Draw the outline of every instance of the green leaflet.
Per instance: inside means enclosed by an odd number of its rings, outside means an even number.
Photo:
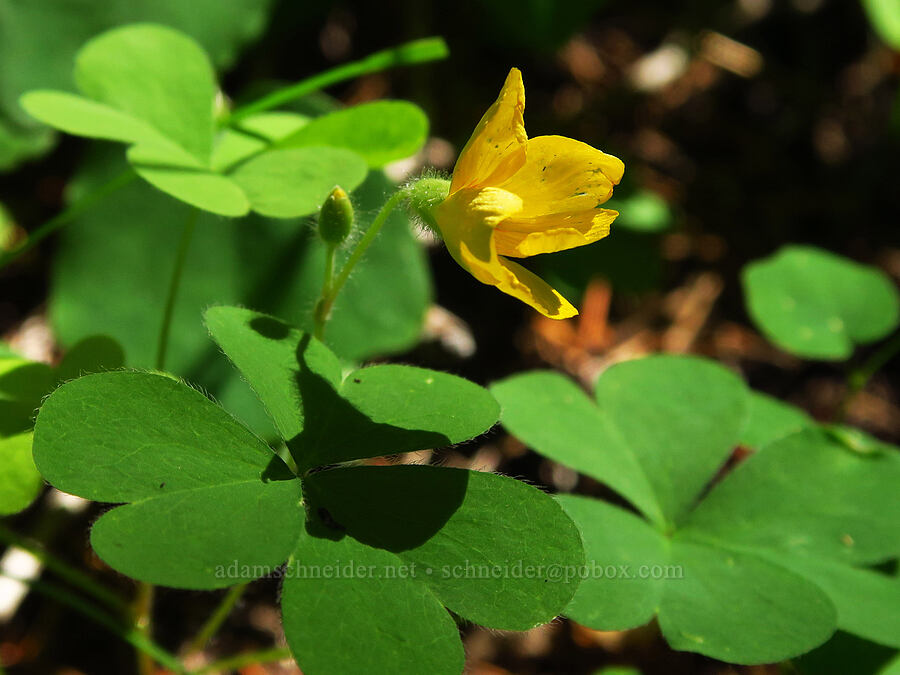
[[[501,404],[503,424],[538,451],[601,480],[634,503],[648,520],[610,504],[584,497],[563,496],[558,499],[580,529],[585,542],[588,572],[566,614],[596,629],[621,630],[641,625],[656,616],[670,646],[740,664],[774,662],[811,650],[840,628],[884,644],[896,645],[900,620],[891,581],[861,567],[896,557],[900,548],[900,500],[895,489],[900,477],[900,456],[894,448],[846,437],[845,430],[822,431],[798,411],[752,393],[748,409],[742,404],[749,392],[700,360],[658,356],[617,365],[602,375],[597,385],[597,407],[572,383],[555,374],[537,373],[515,376],[491,387]],[[684,462],[692,462],[701,479],[684,497],[684,508],[675,519],[657,519],[653,504],[663,504],[683,480],[679,472]],[[737,441],[761,448],[709,489],[708,485]]]
[[[471,438],[487,430],[496,422],[499,412],[496,402],[486,391],[462,378],[425,369],[394,365],[372,366],[355,371],[342,378],[339,363],[334,355],[317,340],[270,317],[239,308],[213,307],[206,312],[206,323],[213,337],[242,373],[267,407],[300,468],[306,469],[348,460],[454,444]]]
[[[188,36],[160,24],[133,24],[112,29],[88,41],[76,55],[75,80],[84,97],[61,91],[35,90],[22,95],[21,105],[35,118],[68,133],[129,143],[127,156],[135,171],[154,187],[190,205],[221,216],[242,217],[251,210],[268,217],[291,218],[314,213],[335,184],[350,192],[364,181],[368,166],[379,167],[392,160],[414,154],[424,143],[428,124],[423,112],[409,102],[379,102],[331,113],[306,125],[277,125],[273,113],[243,118],[237,128],[217,132],[214,114],[217,86],[212,66],[204,50]]]
[[[580,534],[558,503],[540,490],[503,476],[429,466],[347,467],[294,475],[266,444],[201,393],[166,375],[130,371],[89,375],[66,383],[47,398],[36,421],[34,457],[47,479],[59,489],[102,501],[126,502],[103,515],[91,531],[93,549],[112,567],[139,580],[182,588],[212,589],[275,573],[285,576],[282,604],[286,637],[305,673],[339,673],[365,666],[367,672],[392,673],[427,667],[428,672],[458,673],[464,661],[456,627],[446,608],[467,619],[502,629],[525,629],[552,620],[573,597],[584,558]],[[274,318],[237,308],[217,307],[206,312],[209,329],[267,404],[279,429],[322,442],[305,446],[322,463],[424,447],[438,435],[447,443],[471,437],[494,424],[498,407],[487,392],[460,378],[416,368],[377,366],[358,370],[341,383],[339,359],[323,345]],[[353,641],[337,655],[323,652],[321,646],[346,641],[352,633]],[[334,575],[348,566],[388,576]],[[342,412],[331,417],[321,413],[326,403]],[[304,386],[306,374],[317,379],[315,388]]]
[[[371,168],[379,168],[390,162],[414,155],[426,142],[428,130],[428,119],[422,110],[413,104],[403,101],[376,101],[336,111],[315,119],[280,142],[280,147],[323,146],[346,148],[363,157]]]
[[[762,332],[778,346],[799,356],[817,359],[840,360],[849,358],[857,344],[864,344],[883,338],[895,328],[900,320],[900,297],[890,279],[877,268],[861,265],[843,257],[812,247],[786,246],[769,258],[749,264],[743,271],[744,292],[749,313]]]

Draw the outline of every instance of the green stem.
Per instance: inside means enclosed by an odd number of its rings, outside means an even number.
[[[323,293],[316,308],[317,321],[319,316],[323,317],[321,329],[324,332],[324,323],[330,314],[331,309],[336,298],[347,281],[353,269],[371,245],[382,228],[387,219],[393,210],[407,195],[406,190],[400,189],[386,202],[362,238],[357,244],[337,277],[330,285],[326,294],[323,288]],[[318,331],[318,322],[315,327]]]
[[[400,46],[374,53],[361,60],[342,65],[273,92],[251,103],[236,109],[225,119],[223,125],[230,125],[251,115],[278,107],[316,91],[340,82],[400,65],[412,65],[445,58],[449,53],[446,45],[441,38],[433,37],[413,41]]]
[[[852,401],[861,392],[876,373],[900,352],[900,332],[898,332],[867,359],[863,364],[852,371],[847,378],[847,388],[837,410],[836,421],[841,422],[845,419]]]
[[[241,584],[230,588],[214,612],[203,626],[197,635],[188,646],[186,651],[187,655],[202,651],[212,638],[216,634],[248,587],[248,584]]]
[[[157,347],[156,366],[157,370],[164,370],[172,318],[185,261],[199,214],[198,209],[192,209],[183,228],[169,285]]]
[[[331,295],[331,291],[334,280],[334,268],[337,246],[332,244],[327,245],[324,278],[322,290],[314,311],[314,337],[320,340],[324,337],[325,326],[329,317],[331,307],[331,303],[327,300]]]
[[[292,657],[289,648],[272,648],[269,649],[242,654],[220,660],[203,667],[197,670],[192,671],[190,675],[204,675],[219,672],[227,672],[234,671],[246,666],[280,661]]]
[[[23,549],[35,557],[48,569],[64,580],[106,605],[111,609],[123,613],[128,613],[128,607],[126,602],[103,586],[99,584],[86,574],[53,555],[37,542],[24,537],[8,529],[4,524],[0,523],[0,542]]]
[[[0,270],[4,267],[31,249],[44,239],[79,216],[95,204],[133,180],[137,176],[131,169],[127,169],[65,209],[50,220],[29,233],[25,241],[14,249],[0,254]]]
[[[146,641],[152,641],[152,615],[154,602],[155,590],[153,585],[145,582],[137,582],[137,590],[133,606],[133,632],[141,636]],[[154,664],[152,656],[143,650],[138,649],[137,656],[137,670],[140,675],[152,675],[154,671]]]
[[[62,587],[48,582],[33,580],[21,579],[11,576],[10,577],[28,585],[33,591],[43,594],[85,616],[91,619],[134,647],[149,658],[157,662],[175,673],[186,675],[187,671],[177,658],[162,648],[135,629],[122,626],[115,618]]]

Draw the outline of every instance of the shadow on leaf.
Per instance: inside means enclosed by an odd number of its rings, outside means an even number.
[[[339,540],[346,533],[361,543],[394,552],[409,550],[422,545],[437,533],[460,507],[466,495],[469,472],[428,466],[402,465],[389,467],[360,467],[340,468],[316,473],[304,479],[304,493],[309,505],[307,531],[314,536]]]

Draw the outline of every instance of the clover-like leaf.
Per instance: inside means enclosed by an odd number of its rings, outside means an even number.
[[[352,191],[362,183],[368,173],[365,160],[357,154],[346,149],[327,147],[272,149],[241,164],[230,174],[230,178],[243,189],[255,211],[265,216],[277,218],[290,218],[314,213],[335,186],[339,185],[347,191]]]
[[[2,2],[3,19],[0,23],[0,63],[4,64],[3,85],[0,89],[0,167],[8,167],[21,158],[42,152],[52,147],[53,135],[48,128],[38,124],[19,107],[17,100],[24,92],[37,88],[67,89],[71,87],[73,58],[86,41],[100,32],[119,24],[155,21],[183,31],[194,38],[208,50],[217,66],[227,66],[234,58],[238,49],[262,31],[271,4],[270,0],[234,0],[226,13],[218,11],[218,0],[194,0],[189,9],[179,0],[106,0],[96,3],[74,3],[69,0],[43,0],[39,3]],[[34,49],[37,44],[51,44],[52,48]]]
[[[98,555],[117,570],[145,581],[182,588],[213,589],[275,572],[287,558],[282,604],[286,636],[303,670],[313,675],[362,670],[375,673],[420,671],[457,674],[464,663],[458,632],[448,609],[466,619],[505,629],[526,629],[553,619],[573,597],[584,558],[580,534],[558,503],[538,489],[504,476],[431,466],[341,467],[295,476],[271,448],[198,391],[171,377],[143,372],[121,371],[84,376],[60,386],[43,404],[36,423],[34,457],[46,478],[58,488],[93,499],[126,504],[104,514],[92,529],[91,542]],[[306,370],[329,387],[339,383],[340,362],[325,346],[273,318],[233,308],[215,308],[206,314],[210,329],[262,395],[279,427],[291,434],[296,427],[322,440],[342,432],[337,422],[346,418],[355,431],[343,438],[355,448],[328,447],[339,455],[368,456],[393,448],[421,447],[423,429],[449,439],[479,432],[496,417],[496,403],[487,411],[488,393],[463,380],[415,368],[395,377],[390,366],[365,368],[351,375],[349,388],[334,389],[320,402],[321,388],[293,387],[292,377]],[[420,373],[430,373],[431,417],[422,414],[413,391],[407,413],[395,411],[389,419],[397,425],[387,436],[379,430],[380,418],[418,383]],[[322,645],[344,644],[353,643],[336,656],[323,657]],[[476,411],[485,417],[477,424],[452,417],[454,408],[460,416]],[[354,407],[375,419],[353,421],[347,411]],[[343,406],[330,417],[320,414],[324,404]],[[366,381],[369,389],[363,396],[351,386]],[[446,427],[442,407],[452,412]],[[462,398],[479,400],[481,409]]]
[[[672,647],[705,654],[734,663],[760,663],[779,660],[812,648],[823,642],[833,632],[835,611],[827,597],[816,585],[760,557],[666,536],[638,516],[599,500],[565,495],[558,499],[580,529],[585,543],[588,572],[566,614],[582,624],[607,629],[625,629],[640,625],[657,616],[664,635]]]
[[[99,555],[120,571],[150,582],[185,588],[215,588],[237,582],[215,572],[237,558],[249,566],[278,566],[290,553],[302,520],[299,483],[285,480],[293,475],[271,449],[202,394],[169,377],[139,372],[115,372],[85,376],[63,385],[50,396],[40,410],[35,428],[34,461],[45,478],[60,490],[98,501],[130,503],[105,514],[92,531],[92,542]]]
[[[241,304],[282,316],[308,329],[312,328],[311,311],[323,285],[324,247],[304,221],[267,220],[255,215],[240,223],[200,213],[187,256],[172,327],[168,366],[174,372],[187,374],[258,432],[272,434],[272,428],[256,398],[211,344],[199,318],[205,308],[215,304]],[[175,250],[184,221],[191,216],[187,208],[137,180],[113,194],[79,218],[73,228],[63,230],[55,258],[49,310],[56,337],[66,346],[100,330],[125,346],[129,367],[154,368],[156,344],[171,268],[145,252]],[[418,340],[430,295],[430,279],[424,253],[402,212],[395,211],[339,296],[326,335],[326,343],[343,358],[360,359],[406,350]],[[366,228],[391,185],[383,175],[374,173],[352,194],[360,215],[358,228]],[[120,159],[89,168],[76,183],[76,190],[90,190],[121,169]]]
[[[503,423],[538,451],[581,470],[610,485],[643,510],[650,522],[621,508],[585,497],[563,496],[558,499],[580,529],[585,543],[588,572],[566,614],[596,629],[620,630],[644,624],[656,615],[669,645],[736,663],[759,663],[779,660],[808,651],[828,638],[837,627],[885,644],[895,645],[900,616],[892,581],[860,566],[895,558],[900,550],[900,499],[895,488],[900,479],[900,456],[894,448],[870,444],[860,453],[833,432],[819,430],[799,412],[752,394],[748,424],[735,423],[732,407],[724,406],[714,385],[680,405],[685,390],[673,388],[667,361],[679,361],[684,379],[702,382],[702,364],[672,357],[655,357],[615,366],[597,382],[599,409],[591,413],[591,403],[575,386],[554,375],[540,373],[509,378],[491,388],[501,403]],[[617,472],[631,470],[620,449],[641,443],[646,466],[672,467],[686,450],[680,441],[695,422],[717,437],[724,424],[746,444],[763,448],[733,469],[704,496],[698,493],[676,521],[655,521],[638,500],[653,503]],[[636,422],[643,419],[661,438],[669,433],[672,443],[658,442]],[[574,412],[592,422],[573,433]],[[613,409],[622,421],[597,424]],[[659,398],[667,392],[673,399],[663,414]],[[534,398],[543,390],[539,422]],[[631,388],[604,385],[606,377]],[[701,438],[696,430],[688,438]]]
[[[685,531],[695,531],[733,545],[776,550],[791,555],[831,559],[851,564],[878,563],[900,554],[900,498],[895,488],[900,482],[900,454],[894,449],[868,454],[854,453],[818,429],[808,429],[776,441],[742,463],[727,479],[716,485],[697,507],[684,525]]]
[[[317,118],[285,138],[279,143],[279,147],[326,146],[350,149],[365,159],[369,167],[379,168],[390,162],[410,156],[419,151],[424,144],[428,134],[428,120],[424,112],[416,105],[403,101],[375,101],[336,111]]]
[[[211,63],[202,48],[188,36],[159,24],[136,24],[114,28],[86,42],[76,57],[75,80],[84,96],[53,90],[35,90],[22,95],[21,104],[33,117],[69,133],[129,143],[127,158],[139,175],[161,191],[202,210],[229,217],[244,217],[251,209],[270,218],[291,218],[314,213],[335,184],[350,192],[364,181],[369,166],[376,167],[416,152],[424,142],[428,124],[423,112],[410,102],[376,102],[329,114],[307,124],[274,125],[273,120],[284,122],[287,117],[270,114],[250,116],[216,137],[213,112],[217,86]]]
[[[456,623],[428,586],[410,575],[409,569],[392,552],[363,545],[351,537],[332,539],[316,537],[303,532],[298,542],[297,551],[288,563],[281,596],[282,618],[285,635],[296,659],[310,675],[339,674],[363,670],[374,675],[414,672],[454,675],[462,672],[465,658]]]
[[[311,474],[304,483],[312,509],[328,512],[326,526],[366,544],[393,552],[401,561],[415,569],[416,578],[428,585],[444,605],[464,618],[491,627],[522,631],[552,620],[574,594],[577,583],[575,571],[584,561],[578,532],[552,498],[519,481],[487,473],[430,466],[397,466],[336,469]],[[515,602],[503,600],[515,596]]]
[[[634,503],[654,522],[674,522],[684,515],[716,471],[725,462],[737,440],[745,416],[746,392],[741,380],[722,367],[694,357],[665,357],[659,356],[618,364],[605,373],[597,385],[594,404],[574,383],[559,374],[541,372],[518,375],[494,385],[491,390],[503,407],[502,422],[511,432],[547,456],[601,480]]]
[[[857,344],[865,344],[882,338],[895,328],[900,320],[900,296],[891,280],[879,270],[813,247],[787,246],[769,258],[752,263],[743,270],[743,282],[748,312],[762,332],[778,346],[800,356],[810,358],[837,360],[849,358]]]
[[[75,64],[75,80],[80,90],[89,98],[105,104],[145,122],[202,161],[207,162],[212,151],[214,127],[213,105],[217,87],[213,68],[204,50],[191,38],[176,30],[156,24],[133,24],[110,30],[90,40],[78,53]]]
[[[552,498],[518,481],[492,474],[424,466],[338,468],[311,475],[305,482],[311,513],[317,514],[306,527],[313,537],[302,537],[286,573],[283,605],[285,634],[302,668],[321,673],[345,673],[361,655],[356,647],[337,661],[323,658],[319,645],[352,642],[359,633],[379,632],[383,640],[369,646],[367,673],[400,673],[413,655],[422,663],[413,671],[458,673],[462,664],[454,624],[430,617],[436,602],[471,621],[498,628],[521,630],[549,621],[575,589],[583,555],[577,531]],[[425,645],[411,640],[416,636],[435,644],[442,661],[419,655]],[[365,610],[346,620],[344,612],[355,603]],[[322,583],[324,568],[343,577]]]
[[[215,306],[204,314],[212,336],[245,377],[267,407],[300,468],[305,469],[348,460],[454,444],[469,439],[489,429],[499,417],[499,407],[488,392],[468,381],[448,374],[408,366],[388,365],[365,367],[342,378],[339,360],[318,340],[271,317],[240,308]]]

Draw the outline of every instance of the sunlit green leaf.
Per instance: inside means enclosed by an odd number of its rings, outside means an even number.
[[[160,139],[160,133],[141,119],[105,104],[80,96],[61,91],[45,90],[35,90],[27,93],[21,97],[22,107],[36,119],[65,132],[76,135],[131,143],[142,142],[154,142]]]
[[[349,193],[362,183],[367,173],[365,161],[356,153],[336,148],[317,147],[277,150],[266,152],[241,164],[230,174],[230,178],[243,189],[252,205],[253,210],[265,216],[276,218],[290,218],[307,215],[315,212],[337,184]]]
[[[59,387],[42,406],[35,428],[34,459],[42,474],[58,489],[99,501],[134,502],[105,514],[92,530],[92,544],[102,558],[119,571],[148,582],[187,588],[218,588],[268,574],[288,556],[303,521],[299,484],[274,451],[199,392],[170,377],[138,372],[116,372],[85,376]],[[233,562],[249,566],[249,571],[231,575],[222,570]]]
[[[370,167],[379,168],[390,162],[413,155],[423,146],[428,134],[428,121],[423,111],[414,104],[402,101],[376,101],[336,111],[315,119],[279,143],[281,147],[326,146],[350,149],[364,158]]]
[[[232,586],[273,573],[289,554],[303,525],[304,514],[300,506],[300,483],[296,480],[263,481],[248,474],[245,480],[182,490],[177,493],[143,500],[113,509],[98,520],[91,530],[91,544],[101,558],[118,571],[146,582],[180,588],[208,589]],[[199,470],[193,460],[184,470]],[[123,447],[134,447],[125,436]],[[232,459],[232,467],[241,468]]]
[[[693,513],[685,525],[686,531],[697,531],[732,545],[749,546],[788,553],[828,558],[856,564],[880,562],[900,553],[900,499],[895,488],[900,482],[900,453],[895,451],[864,455],[849,451],[818,430],[806,430],[775,442],[746,460],[725,480],[715,486]]]
[[[86,498],[110,502],[134,501],[185,490],[195,490],[258,479],[281,463],[268,446],[199,392],[169,377],[139,372],[124,371],[89,375],[63,384],[42,406],[36,422],[34,459],[41,473],[57,488]]]
[[[767,259],[752,263],[743,270],[744,290],[749,313],[760,329],[778,346],[798,355],[810,358],[839,360],[849,358],[856,344],[864,344],[882,338],[895,328],[900,320],[900,296],[891,280],[878,269],[862,265],[823,250],[810,247],[789,246]]]
[[[813,420],[801,410],[768,395],[757,392],[751,392],[748,398],[748,408],[747,415],[740,439],[741,444],[756,449],[762,448],[769,443],[814,425]]]
[[[0,169],[8,167],[28,156],[43,152],[52,146],[54,137],[46,127],[38,124],[19,107],[18,99],[24,92],[39,88],[72,89],[72,72],[74,55],[90,38],[115,25],[134,21],[157,22],[185,32],[203,45],[219,68],[232,62],[238,49],[261,32],[268,17],[271,0],[232,0],[227,12],[218,11],[219,0],[197,0],[187,3],[176,0],[99,0],[95,1],[45,0],[38,2],[19,2],[15,0],[0,0],[0,70],[3,74],[0,83]]]
[[[270,412],[279,431],[302,469],[354,459],[448,445],[470,439],[490,428],[498,420],[499,408],[489,393],[467,380],[440,372],[407,366],[385,365],[362,368],[342,377],[338,359],[316,339],[271,317],[235,307],[214,307],[205,312],[206,322],[212,336],[245,377]]]
[[[211,152],[214,126],[213,107],[216,90],[215,74],[204,50],[192,39],[177,31],[160,25],[148,24],[133,24],[108,31],[88,42],[77,54],[75,69],[75,78],[79,88],[86,96],[144,121],[203,161],[208,161]]]
[[[678,521],[693,504],[701,490],[727,458],[736,443],[746,410],[746,391],[742,382],[727,370],[711,362],[689,357],[658,356],[622,363],[606,371],[596,385],[596,405],[570,381],[554,373],[533,373],[515,376],[492,386],[491,390],[503,407],[502,422],[507,429],[543,454],[605,482],[633,502],[653,521]]]
[[[665,638],[673,648],[700,653],[733,663],[748,664],[772,662],[802,653],[824,642],[835,629],[835,611],[827,596],[815,584],[761,557],[665,536],[634,515],[598,500],[565,496],[559,499],[580,530],[586,544],[587,574],[566,614],[595,629],[616,630],[640,626],[656,615]]]

